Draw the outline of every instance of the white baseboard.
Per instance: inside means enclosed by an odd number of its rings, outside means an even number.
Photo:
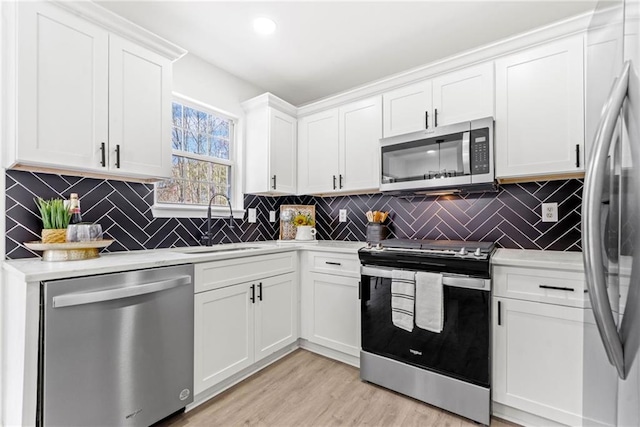
[[[358,357],[351,355],[338,351],[313,343],[301,338],[299,342],[300,347],[304,349],[329,358],[336,360],[355,367],[359,369],[360,363],[359,355]]]
[[[560,427],[565,425],[536,415],[495,402],[492,402],[492,416],[499,418],[527,427]]]

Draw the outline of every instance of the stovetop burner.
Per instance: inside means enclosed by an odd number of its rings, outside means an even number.
[[[479,274],[483,277],[490,277],[490,259],[496,247],[494,242],[400,239],[396,238],[384,240],[376,245],[370,245],[359,250],[359,257],[363,265],[377,265],[403,269],[436,270],[465,274]]]
[[[495,242],[458,241],[442,240],[428,240],[406,239],[395,238],[384,240],[375,246],[370,245],[365,249],[383,252],[397,252],[414,253],[418,255],[429,255],[457,257],[472,257],[486,259],[489,257],[495,248]]]

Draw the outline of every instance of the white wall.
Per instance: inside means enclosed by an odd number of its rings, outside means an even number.
[[[173,69],[173,91],[205,103],[242,118],[244,114],[240,103],[261,94],[266,91],[231,74],[211,64],[192,54],[188,54],[175,62]]]

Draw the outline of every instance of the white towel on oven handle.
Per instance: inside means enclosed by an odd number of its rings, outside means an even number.
[[[391,295],[392,323],[397,327],[412,333],[414,323],[415,287],[415,272],[402,270],[392,270]]]
[[[443,328],[444,311],[443,296],[442,274],[426,272],[417,272],[415,278],[416,285],[415,300],[415,322],[417,327],[436,333],[440,333]]]

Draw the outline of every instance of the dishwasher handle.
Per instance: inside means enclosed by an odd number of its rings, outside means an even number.
[[[52,308],[58,308],[88,304],[138,296],[175,288],[181,286],[190,284],[192,279],[188,274],[170,279],[127,287],[112,289],[90,292],[65,294],[53,297]]]

